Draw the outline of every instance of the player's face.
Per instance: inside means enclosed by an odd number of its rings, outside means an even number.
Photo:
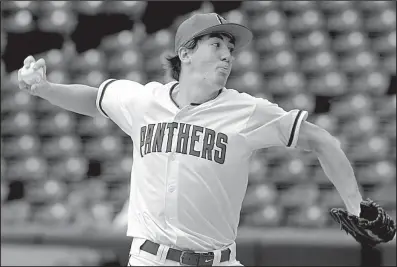
[[[234,45],[231,38],[226,35],[220,34],[211,34],[203,37],[199,43],[197,49],[192,53],[191,68],[195,74],[210,84],[214,85],[218,88],[224,87],[230,74],[234,57],[233,58]]]

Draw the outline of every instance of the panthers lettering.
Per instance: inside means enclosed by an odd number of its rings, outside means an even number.
[[[226,156],[228,140],[228,136],[225,134],[220,132],[218,133],[211,129],[200,126],[183,123],[172,122],[164,123],[150,124],[141,127],[140,136],[140,151],[141,157],[151,153],[157,153],[161,152],[170,153],[174,148],[174,152],[193,156],[202,158],[210,161],[214,161],[219,164],[224,164]],[[175,149],[173,146],[174,135],[177,135]],[[165,141],[165,152],[163,148],[164,141]]]

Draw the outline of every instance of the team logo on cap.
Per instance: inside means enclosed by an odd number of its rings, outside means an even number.
[[[226,19],[217,14],[216,15],[217,19],[220,24],[222,24],[226,22],[227,22]]]

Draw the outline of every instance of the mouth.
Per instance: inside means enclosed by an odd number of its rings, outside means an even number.
[[[223,66],[217,68],[220,69],[220,70],[225,72],[229,72],[229,67]]]

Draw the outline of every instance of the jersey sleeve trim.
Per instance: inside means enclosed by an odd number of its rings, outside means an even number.
[[[296,145],[299,133],[300,126],[303,120],[307,118],[309,112],[300,110],[297,115],[293,124],[293,126],[291,131],[289,140],[287,146],[288,147],[294,148]]]
[[[105,81],[100,85],[97,97],[96,104],[99,111],[102,115],[108,118],[108,117],[107,113],[104,110],[102,106],[102,101],[106,90],[108,86],[112,83],[116,81],[116,79],[109,79]]]

